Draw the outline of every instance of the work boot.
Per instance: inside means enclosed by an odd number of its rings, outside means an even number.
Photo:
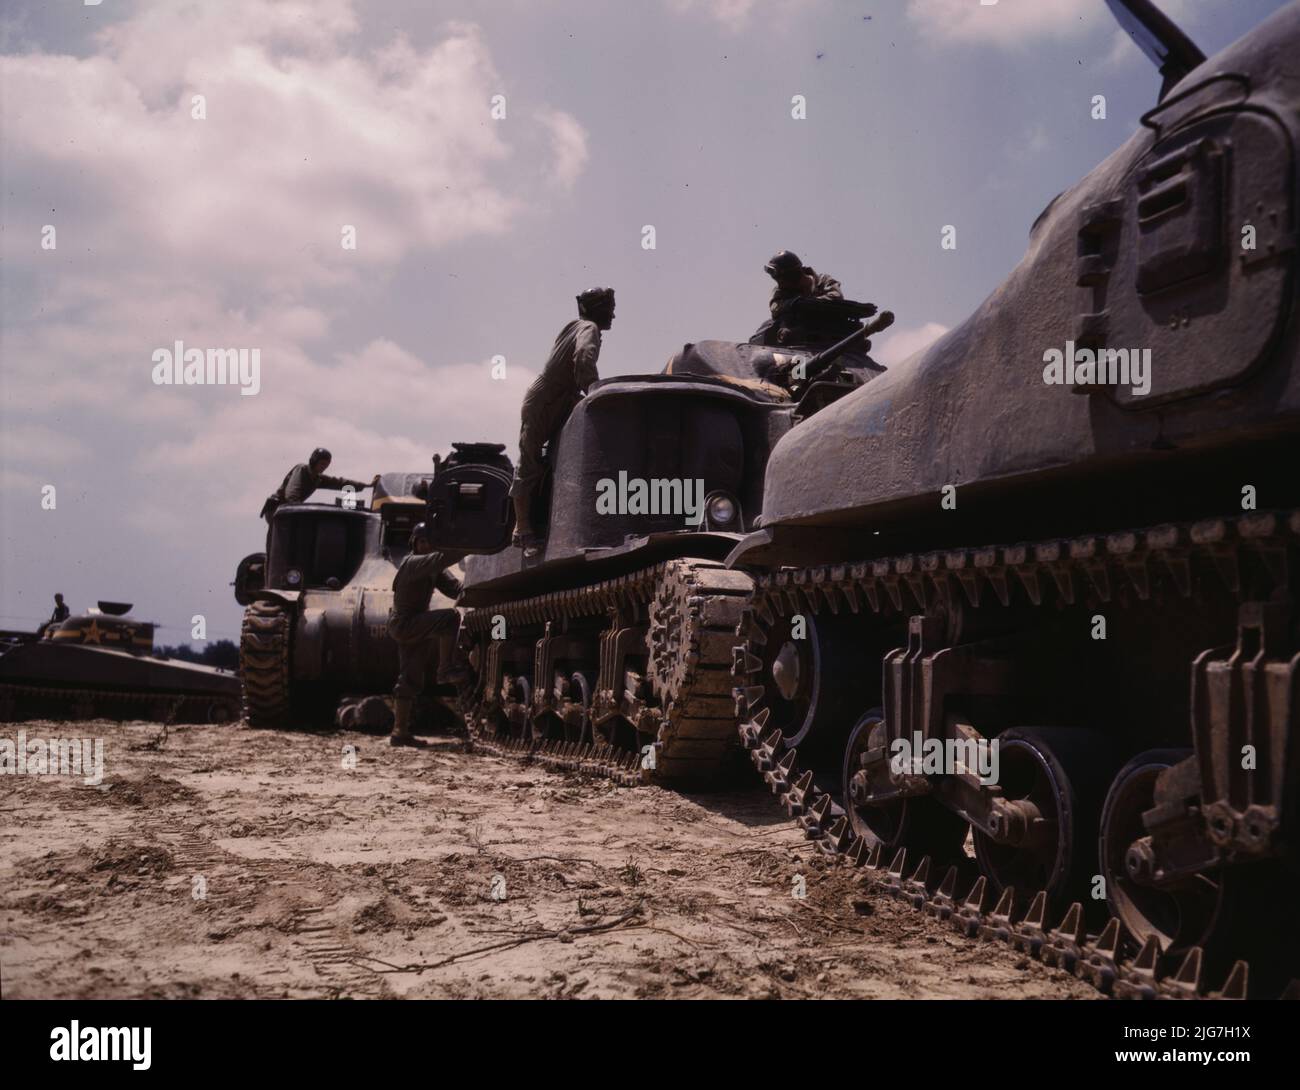
[[[404,746],[418,748],[423,748],[425,744],[415,738],[411,730],[411,700],[407,698],[400,698],[394,697],[394,727],[389,739],[391,746]]]
[[[544,537],[530,530],[523,533],[516,531],[512,538],[512,545],[522,549],[525,557],[531,559],[541,554],[544,543]]]
[[[440,686],[448,685],[453,686],[459,690],[470,683],[474,676],[472,671],[463,665],[453,662],[445,668],[440,665],[436,677],[436,684]]]
[[[523,549],[525,557],[532,558],[540,553],[543,539],[533,528],[531,522],[531,495],[517,494],[512,497],[514,504],[516,524],[512,540],[512,544]]]

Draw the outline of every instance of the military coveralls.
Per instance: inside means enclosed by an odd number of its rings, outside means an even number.
[[[772,324],[779,343],[801,343],[814,344],[828,340],[833,341],[852,331],[854,325],[836,321],[822,322],[801,322],[797,324],[781,313],[784,306],[793,300],[800,298],[831,300],[842,300],[843,296],[840,282],[826,274],[820,274],[808,266],[803,266],[803,277],[799,290],[789,291],[783,290],[780,285],[774,286],[769,305],[773,320]],[[803,290],[810,276],[812,280],[812,290],[806,294]],[[786,333],[784,340],[779,337],[780,329]]]
[[[448,657],[454,649],[454,637],[459,624],[459,613],[453,608],[429,610],[435,587],[453,599],[460,594],[461,582],[446,570],[450,563],[443,554],[435,551],[421,555],[412,553],[403,560],[396,573],[392,585],[394,599],[389,615],[388,630],[399,646],[399,674],[394,690],[395,701],[411,701],[423,688],[425,667],[431,642],[437,639]],[[446,661],[439,661],[439,669],[445,671],[451,664]]]
[[[39,628],[37,634],[41,638],[49,631],[56,628],[65,620],[70,616],[70,611],[66,603],[56,603],[54,610],[49,621],[45,622]]]
[[[274,495],[279,503],[295,504],[304,502],[319,488],[339,490],[350,485],[354,490],[361,490],[369,486],[369,482],[363,482],[340,477],[314,473],[308,464],[303,463],[295,466],[291,469]]]
[[[558,336],[543,370],[527,391],[522,404],[519,460],[510,495],[534,497],[543,476],[541,457],[543,445],[556,436],[581,396],[599,377],[596,366],[601,346],[601,331],[595,322],[580,317],[566,324]]]
[[[777,318],[783,305],[796,298],[803,297],[822,299],[843,299],[840,282],[826,274],[818,274],[810,266],[804,266],[802,271],[805,279],[810,276],[813,278],[813,289],[806,297],[802,290],[804,283],[800,284],[800,290],[790,291],[783,290],[780,285],[774,287],[769,304],[772,317]]]

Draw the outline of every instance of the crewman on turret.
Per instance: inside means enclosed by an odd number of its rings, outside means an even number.
[[[56,628],[70,616],[70,611],[64,602],[63,594],[57,591],[54,595],[55,607],[49,620],[40,627],[37,635],[44,636],[46,632]]]
[[[877,310],[872,304],[861,304],[855,317],[811,313],[810,308],[799,309],[802,301],[843,301],[844,297],[839,281],[804,264],[796,253],[783,250],[774,255],[763,268],[775,282],[769,304],[772,319],[762,326],[751,341],[772,345],[829,345],[851,332],[856,317],[870,317]]]

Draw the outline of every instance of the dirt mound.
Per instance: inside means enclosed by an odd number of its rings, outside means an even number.
[[[138,876],[158,876],[170,873],[174,867],[172,854],[164,848],[155,844],[125,843],[111,838],[95,851],[91,859],[90,869],[99,872],[107,871]]]
[[[158,809],[173,805],[190,805],[196,803],[200,797],[194,791],[175,780],[149,773],[144,773],[107,782],[99,788],[109,805]]]

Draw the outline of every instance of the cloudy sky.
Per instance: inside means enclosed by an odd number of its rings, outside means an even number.
[[[102,598],[131,600],[168,643],[188,639],[190,616],[205,614],[210,638],[237,635],[239,613],[228,588],[238,558],[262,546],[261,501],[314,445],[329,445],[343,475],[424,468],[455,439],[516,442],[518,403],[583,287],[611,283],[619,292],[618,317],[599,364],[603,375],[657,371],[684,341],[745,336],[766,316],[765,258],[784,247],[841,279],[848,295],[895,310],[899,324],[875,355],[896,362],[961,320],[1020,258],[1031,222],[1051,197],[1124,141],[1156,98],[1157,75],[1096,0],[638,0],[636,4],[570,0],[158,0],[5,0],[0,34],[0,627],[34,627],[61,588],[75,610]],[[261,349],[261,389],[154,386],[152,354],[179,339],[189,346]],[[1163,0],[1208,54],[1226,45],[1282,4],[1277,0]],[[957,250],[941,250],[940,230],[957,227]],[[1107,96],[1106,120],[1090,117],[1095,94]],[[496,355],[506,357],[506,380],[490,377]],[[44,486],[55,485],[56,509],[42,509]],[[806,118],[792,118],[792,96],[805,97]],[[356,248],[341,245],[344,225],[355,227]],[[642,248],[645,226],[655,227],[655,249]]]

